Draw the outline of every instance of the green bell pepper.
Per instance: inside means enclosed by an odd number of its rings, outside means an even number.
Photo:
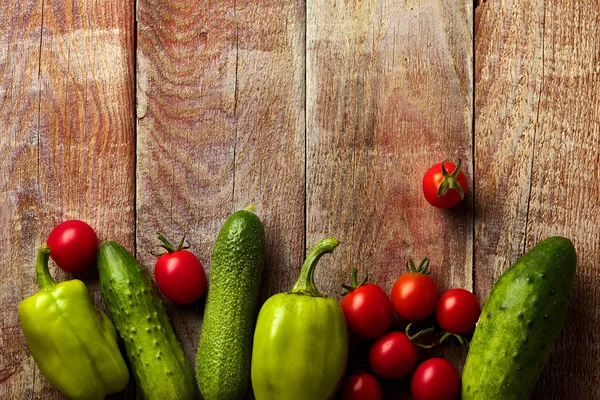
[[[88,290],[83,281],[75,280],[58,283],[51,278],[48,268],[49,247],[43,244],[38,251],[36,266],[37,279],[41,292],[23,300],[18,307],[19,318],[30,352],[43,374],[52,385],[70,398],[86,400],[103,399],[106,394],[117,392],[125,388],[129,379],[129,372],[117,344],[115,327],[105,314],[94,306]]]
[[[348,336],[345,318],[340,305],[333,299],[319,293],[314,283],[314,271],[317,263],[323,254],[331,252],[340,242],[336,239],[330,238],[322,241],[315,245],[304,262],[299,279],[290,292],[277,294],[269,298],[260,310],[255,330],[252,356],[251,377],[255,398],[259,400],[322,400],[334,398],[343,378],[347,364],[348,350]]]

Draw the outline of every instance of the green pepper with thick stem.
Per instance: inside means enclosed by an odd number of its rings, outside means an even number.
[[[129,379],[129,372],[117,344],[115,327],[105,314],[94,306],[88,290],[84,283],[78,279],[58,283],[49,275],[48,262],[50,249],[46,244],[39,248],[36,265],[36,273],[40,292],[23,300],[18,307],[18,313],[22,329],[32,356],[43,374],[52,385],[70,398],[77,400],[88,400],[103,399],[106,394],[117,392],[125,388]]]
[[[299,278],[290,292],[276,294],[268,299],[260,310],[255,330],[252,357],[251,376],[255,399],[260,400],[322,400],[334,398],[342,380],[347,365],[348,347],[348,334],[344,315],[340,306],[335,300],[320,293],[314,284],[314,273],[318,260],[326,253],[330,253],[339,243],[338,239],[328,238],[315,245],[305,260]]]

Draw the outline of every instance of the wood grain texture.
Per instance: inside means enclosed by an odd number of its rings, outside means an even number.
[[[231,213],[252,203],[265,226],[268,250],[260,299],[290,287],[301,264],[303,255],[304,211],[304,7],[301,1],[236,1],[206,2],[149,0],[139,2],[138,93],[138,162],[137,209],[138,257],[152,272],[155,258],[150,254],[157,242],[155,233],[159,231],[175,239],[186,233],[194,251],[210,274],[210,258],[214,241],[220,228]],[[176,331],[190,362],[194,364],[201,323],[201,303],[182,308],[167,301],[166,305]]]
[[[38,122],[40,98],[39,82],[42,9],[42,1],[29,1],[0,8],[0,102],[0,151],[3,156],[0,160],[0,233],[0,263],[3,269],[0,290],[0,398],[32,398],[38,372],[28,350],[21,330],[17,313],[18,302],[36,291],[34,267],[36,254],[36,246],[40,239],[42,227],[40,217],[43,213],[38,172]]]
[[[40,398],[46,399],[63,398],[41,375],[29,353],[17,318],[17,303],[38,291],[34,270],[37,247],[44,242],[53,227],[66,219],[83,219],[93,226],[101,239],[116,239],[133,249],[133,57],[133,2],[116,1],[68,3],[57,1],[8,2],[0,11],[1,126],[0,147],[4,156],[0,161],[0,219],[3,229],[0,239],[0,264],[6,269],[0,282],[1,308],[0,398]],[[95,269],[75,275],[87,283],[95,302],[102,307]],[[74,278],[51,265],[51,272],[58,281]]]
[[[477,144],[475,158],[477,206],[476,221],[476,285],[479,293],[486,293],[497,276],[523,252],[547,237],[558,234],[572,239],[578,253],[578,269],[566,325],[536,388],[533,399],[597,399],[600,395],[600,370],[594,367],[600,354],[597,344],[600,339],[597,328],[600,321],[596,311],[600,303],[599,274],[600,203],[598,180],[600,168],[600,54],[596,43],[600,33],[599,3],[595,1],[568,2],[552,1],[491,1],[483,4],[476,42],[476,119],[475,140]]]
[[[348,280],[352,267],[357,267],[389,293],[397,277],[403,272],[406,259],[429,256],[441,292],[452,286],[472,289],[472,191],[468,191],[465,202],[457,209],[446,211],[433,208],[423,198],[420,181],[427,169],[439,161],[461,159],[471,185],[472,133],[472,2],[402,1],[343,1],[333,2],[307,1],[307,247],[326,236],[335,236],[342,243],[332,256],[322,259],[316,282],[324,293],[340,298],[340,284]],[[407,382],[402,382],[396,387],[385,388],[389,398],[408,398]]]

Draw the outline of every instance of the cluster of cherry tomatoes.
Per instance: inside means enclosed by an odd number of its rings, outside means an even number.
[[[471,292],[459,288],[451,289],[439,296],[436,282],[429,274],[429,261],[426,257],[417,267],[411,260],[407,263],[407,271],[396,280],[389,298],[383,289],[375,284],[363,282],[357,283],[357,270],[353,271],[353,285],[344,285],[347,291],[341,303],[346,319],[349,332],[360,340],[371,341],[368,356],[368,363],[372,373],[366,371],[353,374],[347,377],[341,390],[341,398],[345,400],[374,400],[382,398],[382,389],[376,377],[388,380],[402,379],[412,373],[410,388],[414,400],[454,400],[459,396],[460,380],[457,370],[448,360],[441,358],[430,358],[417,366],[419,359],[419,347],[431,347],[434,343],[425,345],[416,341],[424,332],[431,333],[441,329],[439,343],[451,335],[463,343],[462,336],[473,331],[480,314],[480,306],[478,300]],[[415,334],[409,332],[412,322],[426,320],[431,314],[435,314],[436,325],[440,328],[433,327]],[[390,331],[394,317],[394,312],[403,320],[410,323],[404,332],[394,330]]]

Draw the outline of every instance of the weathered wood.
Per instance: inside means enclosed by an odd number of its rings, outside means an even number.
[[[37,370],[27,348],[20,326],[17,311],[18,302],[36,291],[34,267],[36,247],[40,239],[43,212],[39,187],[38,166],[38,123],[40,96],[39,90],[40,48],[42,9],[41,0],[20,3],[14,3],[0,9],[0,72],[0,151],[3,156],[0,160],[0,222],[2,229],[0,236],[0,263],[4,271],[0,280],[0,398],[6,398],[16,393],[16,398],[33,398]]]
[[[488,292],[492,283],[520,254],[548,236],[559,234],[572,239],[578,252],[578,271],[566,325],[532,398],[537,399],[597,399],[600,395],[600,370],[592,367],[600,355],[597,344],[600,339],[597,328],[600,322],[596,311],[600,302],[598,279],[600,204],[598,193],[600,134],[600,63],[597,45],[600,29],[598,17],[599,2],[589,0],[573,3],[550,1],[512,2],[508,1],[488,2],[483,5],[476,41],[476,103],[475,156],[476,196],[476,287],[482,296]]]
[[[261,299],[289,287],[303,257],[304,161],[304,9],[301,1],[285,0],[272,2],[236,1],[212,2],[145,0],[139,2],[138,93],[138,120],[137,255],[151,272],[155,259],[150,253],[155,247],[157,230],[174,239],[186,233],[194,251],[209,272],[210,256],[216,235],[227,217],[234,211],[253,203],[266,228],[268,251]],[[166,301],[167,308],[189,360],[194,365],[202,314],[200,303],[183,308]]]
[[[93,226],[101,239],[116,239],[133,249],[133,61],[133,2],[110,1],[67,3],[56,1],[9,2],[0,9],[0,94],[0,130],[0,148],[4,156],[0,161],[0,220],[3,230],[0,240],[0,263],[4,269],[0,286],[1,342],[0,363],[0,398],[64,398],[41,375],[29,353],[17,318],[17,306],[20,301],[38,291],[34,270],[37,247],[44,242],[53,227],[64,220],[75,218],[85,220]],[[95,269],[75,275],[87,283],[97,304],[101,305]],[[51,273],[59,280],[73,279],[51,264]]]
[[[342,242],[334,254],[323,260],[317,275],[318,285],[326,294],[340,298],[340,284],[348,280],[352,267],[357,267],[389,293],[397,277],[403,272],[406,259],[429,256],[440,291],[453,287],[472,288],[472,190],[468,191],[464,204],[451,211],[436,210],[426,202],[422,194],[421,181],[427,169],[438,161],[462,159],[466,174],[471,183],[472,71],[472,2],[398,1],[333,2],[307,1],[307,247],[326,236],[335,236]],[[398,388],[387,388],[389,397],[408,398],[407,382],[401,382]]]

